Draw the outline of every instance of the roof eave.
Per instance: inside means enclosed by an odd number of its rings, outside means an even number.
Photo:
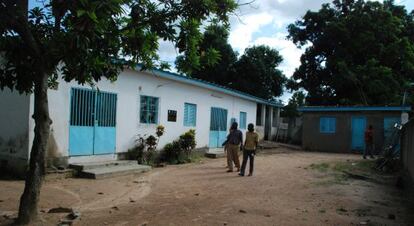
[[[268,101],[264,99],[256,97],[252,95],[248,94],[222,86],[216,84],[201,80],[197,80],[192,78],[177,74],[157,69],[145,70],[145,72],[152,73],[157,76],[171,80],[180,82],[193,85],[211,90],[217,91],[223,93],[233,96],[263,104],[275,107],[283,107],[284,105],[280,103]],[[133,69],[136,70],[142,71],[142,66],[138,65]]]

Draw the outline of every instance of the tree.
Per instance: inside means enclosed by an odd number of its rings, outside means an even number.
[[[202,40],[199,46],[199,55],[201,55],[200,65],[189,65],[187,61],[185,61],[183,56],[178,56],[176,60],[176,64],[178,71],[186,73],[192,77],[197,78],[225,86],[230,86],[231,82],[231,77],[229,76],[237,59],[237,55],[233,50],[231,46],[228,42],[229,32],[226,26],[215,23],[206,27],[206,28],[203,34]],[[213,62],[209,60],[213,58]]]
[[[306,105],[305,104],[305,100],[306,96],[303,91],[297,91],[299,92],[295,92],[289,100],[288,104],[284,107],[283,106],[283,110],[281,114],[282,117],[294,118],[299,116],[299,113],[297,109],[298,107]]]
[[[115,80],[120,71],[139,62],[143,64],[145,69],[161,65],[157,56],[158,40],[162,39],[174,42],[185,60],[193,64],[198,64],[200,57],[197,51],[197,46],[200,41],[200,25],[210,20],[228,21],[228,16],[237,6],[233,0],[202,0],[198,1],[186,0],[180,1],[158,0],[56,0],[46,1],[45,5],[28,11],[28,0],[3,0],[0,4],[0,89],[7,87],[22,93],[34,93],[34,111],[33,118],[35,122],[34,137],[24,191],[21,198],[19,210],[18,223],[26,224],[37,218],[39,194],[45,169],[44,160],[48,142],[51,121],[48,106],[48,87],[56,84],[61,74],[66,82],[75,80],[82,84],[92,84],[103,78]]]
[[[295,90],[302,88],[308,92],[307,99],[309,104],[318,105],[325,104],[329,105],[340,104],[355,105],[359,104],[368,105],[380,105],[399,104],[406,85],[414,80],[414,12],[408,14],[403,6],[397,6],[390,0],[383,3],[359,0],[334,0],[332,4],[324,4],[318,12],[308,11],[303,18],[288,26],[289,38],[300,48],[306,48],[305,52],[301,57],[301,65],[296,70],[292,78],[288,83],[288,87]]]
[[[234,82],[229,86],[231,87],[244,92],[269,100],[273,99],[283,93],[283,88],[286,81],[286,78],[281,71],[277,68],[283,60],[282,56],[280,55],[278,51],[267,46],[262,45],[258,46],[254,46],[245,50],[245,52],[235,64],[231,80]]]

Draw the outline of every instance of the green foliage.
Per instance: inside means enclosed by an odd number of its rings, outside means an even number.
[[[135,141],[135,146],[127,151],[127,159],[132,160],[137,160],[138,164],[144,164],[145,160],[144,152],[146,148],[145,139],[145,137],[140,135],[139,134],[137,138]]]
[[[289,100],[288,104],[284,107],[282,113],[281,111],[281,116],[283,117],[287,117],[291,118],[293,117],[297,117],[300,115],[297,109],[299,107],[305,105],[305,96],[304,92],[300,91],[296,92],[295,92]]]
[[[163,154],[163,158],[162,160],[167,162],[171,164],[175,164],[184,163],[183,152],[180,146],[180,144],[178,140],[176,140],[171,143],[166,144],[163,150],[162,156]]]
[[[0,5],[0,51],[2,55],[2,63],[0,69],[0,88],[8,87],[23,92],[33,92],[34,83],[40,74],[49,76],[51,82],[57,82],[57,74],[61,73],[66,81],[77,80],[80,84],[98,82],[103,76],[111,80],[116,80],[118,74],[126,66],[133,66],[137,63],[142,63],[144,68],[161,67],[165,68],[165,62],[160,62],[157,53],[159,40],[165,40],[174,42],[180,53],[184,54],[185,61],[190,65],[199,65],[200,57],[197,49],[202,36],[199,30],[201,25],[212,19],[227,23],[229,13],[235,10],[237,6],[233,0],[172,1],[130,0],[87,0],[78,1],[70,0],[64,1],[52,0],[43,7],[31,9],[28,18],[23,6],[8,1]]]
[[[202,40],[199,46],[198,52],[200,56],[200,65],[190,65],[183,55],[178,56],[176,60],[177,69],[181,72],[187,73],[193,77],[212,82],[217,84],[226,85],[230,82],[229,72],[231,71],[231,66],[237,61],[237,57],[231,46],[228,42],[229,33],[228,31],[228,27],[216,23],[206,27],[205,31],[202,36]]]
[[[142,164],[153,165],[157,156],[157,151],[156,153],[157,146],[159,142],[160,137],[164,134],[164,128],[162,125],[158,125],[156,129],[156,133],[157,137],[156,137],[152,135],[147,136],[145,135],[138,135],[136,140],[135,141],[135,146],[127,151],[127,158],[133,160],[137,160],[138,164]]]
[[[191,150],[195,148],[196,146],[195,134],[195,130],[194,129],[190,129],[190,130],[180,136],[178,142],[179,140],[180,147],[183,149],[187,156],[190,156],[191,152]]]
[[[192,151],[196,146],[195,134],[195,130],[191,129],[190,130],[181,135],[180,136],[177,140],[175,140],[171,143],[166,144],[163,151],[163,156],[164,156],[163,160],[168,162],[172,164],[179,164],[187,162],[191,162],[192,156]]]
[[[156,133],[157,137],[161,137],[165,132],[165,127],[161,125],[158,125],[156,129]]]
[[[237,54],[228,42],[229,33],[227,27],[219,24],[212,24],[206,28],[201,41],[199,50],[200,60],[200,64],[196,66],[190,66],[183,56],[177,57],[176,64],[179,71],[189,74],[193,77],[239,90],[266,99],[271,99],[282,94],[286,78],[277,68],[283,60],[278,51],[266,46],[257,46],[246,49],[244,54],[237,60]]]
[[[281,95],[283,92],[283,88],[286,81],[286,78],[281,71],[277,68],[283,60],[283,59],[277,50],[264,45],[254,46],[245,50],[245,52],[235,64],[234,87],[235,88],[256,96],[269,100]]]
[[[400,104],[402,95],[408,84],[414,81],[414,13],[407,13],[404,7],[395,5],[393,1],[378,2],[358,0],[335,0],[330,4],[324,4],[319,11],[308,11],[303,18],[288,26],[289,37],[297,46],[306,49],[301,58],[301,65],[295,72],[292,79],[288,84],[289,88],[294,89],[304,88],[307,92],[307,102],[312,105],[332,104],[353,105],[357,104],[372,105],[379,105]]]

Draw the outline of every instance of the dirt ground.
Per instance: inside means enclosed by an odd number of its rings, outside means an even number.
[[[241,177],[234,173],[225,173],[225,159],[205,159],[199,163],[189,164],[155,169],[147,173],[100,180],[69,179],[46,181],[42,190],[40,205],[42,221],[36,224],[55,225],[69,213],[47,213],[49,209],[57,207],[70,207],[80,212],[80,219],[74,220],[74,225],[296,225],[410,225],[408,209],[405,205],[407,197],[390,183],[384,183],[379,180],[363,180],[339,177],[330,171],[326,164],[334,166],[339,162],[352,166],[361,161],[359,155],[317,153],[283,150],[278,149],[277,154],[260,154],[256,157],[254,177]],[[16,215],[18,201],[24,186],[24,181],[0,180],[0,225],[8,225]]]

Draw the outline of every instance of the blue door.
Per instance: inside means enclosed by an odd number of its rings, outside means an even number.
[[[227,110],[225,109],[212,107],[211,110],[210,132],[209,139],[209,147],[212,148],[216,148],[221,147],[222,143],[226,140],[227,132]]]
[[[356,150],[360,151],[364,150],[365,146],[364,134],[366,126],[366,118],[364,117],[352,117],[352,150]]]
[[[69,133],[69,156],[77,156],[99,154],[107,154],[115,152],[116,126],[116,104],[117,98],[116,94],[95,91],[97,90],[73,88],[71,91],[71,105]]]
[[[95,114],[94,141],[94,154],[109,154],[115,152],[116,138],[116,109],[117,95],[112,93],[104,92],[96,92],[96,110]]]

